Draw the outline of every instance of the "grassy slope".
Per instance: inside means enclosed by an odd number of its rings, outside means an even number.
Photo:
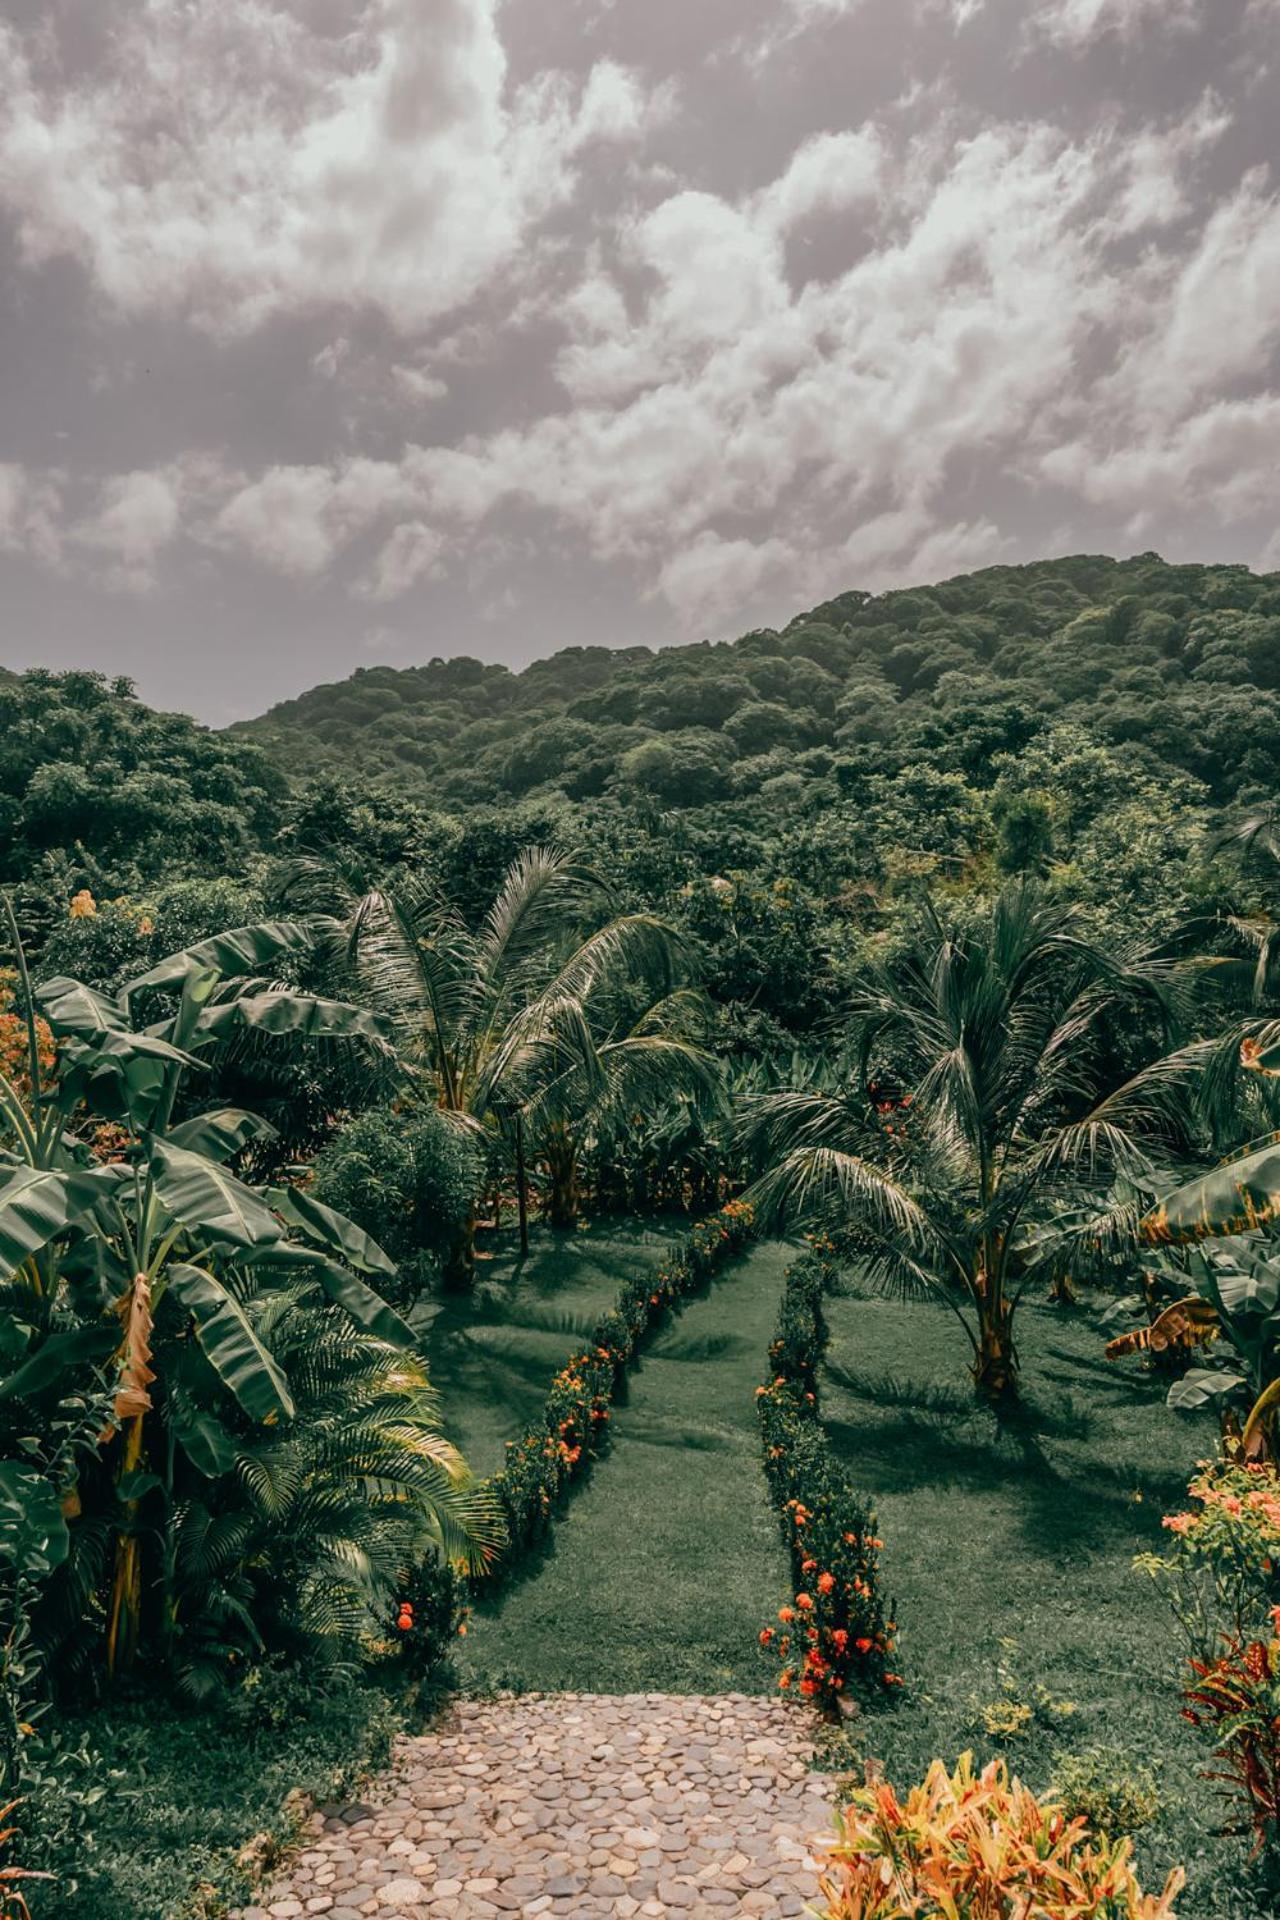
[[[614,1420],[613,1446],[558,1524],[543,1563],[476,1618],[466,1648],[469,1677],[485,1675],[532,1688],[601,1691],[759,1691],[769,1683],[755,1640],[786,1588],[785,1560],[759,1469],[754,1397],[776,1313],[787,1252],[767,1245],[726,1268],[703,1299],[693,1302],[650,1347]]]
[[[910,1696],[901,1706],[866,1723],[865,1742],[897,1784],[915,1780],[936,1754],[950,1761],[968,1747],[984,1758],[999,1749],[976,1721],[975,1707],[1013,1695],[1029,1699],[1037,1683],[1078,1707],[1055,1728],[1039,1726],[1006,1747],[1011,1763],[1034,1787],[1045,1785],[1055,1751],[1110,1745],[1158,1771],[1167,1810],[1138,1841],[1149,1883],[1180,1859],[1193,1879],[1178,1908],[1182,1920],[1233,1912],[1230,1890],[1243,1854],[1211,1838],[1219,1815],[1213,1790],[1199,1777],[1205,1750],[1178,1716],[1176,1673],[1179,1651],[1168,1612],[1149,1580],[1131,1569],[1134,1554],[1162,1545],[1161,1515],[1185,1504],[1186,1479],[1212,1439],[1208,1428],[1165,1411],[1158,1388],[1102,1358],[1102,1340],[1084,1317],[1025,1307],[1020,1328],[1028,1418],[1003,1436],[966,1393],[963,1344],[953,1317],[942,1307],[850,1299],[831,1303],[832,1342],[823,1405],[828,1429],[859,1484],[877,1496],[886,1591],[894,1597]]]
[[[556,1370],[589,1333],[599,1316],[613,1307],[624,1280],[655,1268],[670,1243],[689,1223],[658,1220],[642,1223],[614,1222],[562,1235],[535,1229],[528,1261],[520,1262],[514,1233],[480,1243],[494,1258],[480,1260],[473,1290],[431,1302],[425,1348],[431,1377],[442,1397],[446,1429],[476,1472],[484,1476],[501,1467],[505,1442],[519,1435],[537,1417]]]

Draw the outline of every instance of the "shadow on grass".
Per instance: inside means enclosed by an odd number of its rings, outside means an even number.
[[[827,1376],[851,1397],[878,1407],[916,1411],[932,1429],[981,1425],[990,1427],[996,1439],[1008,1436],[1024,1441],[1042,1435],[1063,1439],[1086,1440],[1094,1430],[1094,1419],[1071,1400],[1051,1410],[1027,1398],[995,1411],[978,1402],[971,1389],[909,1379],[891,1372],[878,1374],[858,1373],[829,1360],[824,1369]]]

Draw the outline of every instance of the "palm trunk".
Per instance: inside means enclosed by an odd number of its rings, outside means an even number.
[[[979,1343],[972,1370],[977,1397],[991,1405],[1007,1404],[1018,1397],[1018,1360],[1012,1336],[1012,1311],[1003,1300],[993,1306],[983,1300],[979,1320]]]
[[[546,1154],[551,1183],[549,1217],[552,1227],[563,1229],[575,1226],[579,1215],[580,1197],[577,1175],[576,1147],[565,1132],[557,1132],[547,1144]]]
[[[475,1267],[475,1238],[476,1216],[473,1208],[469,1213],[466,1221],[445,1253],[443,1261],[443,1277],[446,1287],[461,1290],[468,1288],[474,1283]]]
[[[521,1111],[516,1112],[516,1175],[520,1253],[522,1258],[528,1256],[529,1246],[527,1207],[527,1175],[524,1150],[523,1117]]]

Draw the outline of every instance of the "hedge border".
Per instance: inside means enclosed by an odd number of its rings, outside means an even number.
[[[648,1276],[635,1276],[624,1285],[613,1308],[598,1320],[584,1348],[572,1355],[555,1376],[540,1415],[521,1438],[507,1443],[505,1466],[482,1485],[495,1499],[506,1521],[507,1539],[489,1568],[471,1583],[477,1592],[487,1594],[512,1575],[533,1545],[551,1528],[559,1498],[579,1480],[606,1445],[613,1402],[624,1376],[634,1365],[646,1341],[672,1308],[680,1305],[728,1259],[739,1253],[752,1237],[755,1216],[748,1202],[733,1199],[707,1220],[697,1223]]]
[[[830,1338],[822,1303],[834,1285],[838,1270],[829,1243],[815,1240],[787,1271],[774,1339],[769,1350],[770,1380],[756,1389],[765,1475],[791,1561],[795,1594],[779,1611],[778,1624],[761,1629],[760,1645],[780,1660],[779,1688],[812,1699],[833,1716],[847,1705],[851,1688],[880,1692],[903,1684],[893,1667],[896,1628],[882,1602],[876,1515],[873,1503],[855,1488],[836,1456],[820,1419],[818,1373]]]

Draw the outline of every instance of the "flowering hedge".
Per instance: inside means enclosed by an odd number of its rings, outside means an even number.
[[[752,1232],[753,1212],[748,1203],[735,1199],[694,1229],[649,1275],[627,1281],[613,1309],[599,1320],[586,1345],[569,1359],[555,1377],[539,1420],[518,1440],[508,1443],[504,1467],[487,1483],[507,1519],[508,1541],[484,1581],[500,1580],[547,1527],[557,1498],[584,1470],[605,1444],[613,1399],[625,1370],[633,1363],[646,1336],[666,1315],[747,1242]]]
[[[850,1484],[831,1447],[819,1417],[817,1375],[829,1335],[821,1305],[833,1277],[825,1243],[818,1242],[789,1269],[774,1341],[769,1350],[771,1381],[757,1389],[765,1472],[792,1561],[795,1595],[779,1612],[777,1623],[761,1630],[761,1646],[780,1663],[779,1688],[813,1699],[830,1714],[853,1686],[892,1688],[902,1684],[893,1665],[895,1624],[886,1618],[880,1588],[875,1508]]]

